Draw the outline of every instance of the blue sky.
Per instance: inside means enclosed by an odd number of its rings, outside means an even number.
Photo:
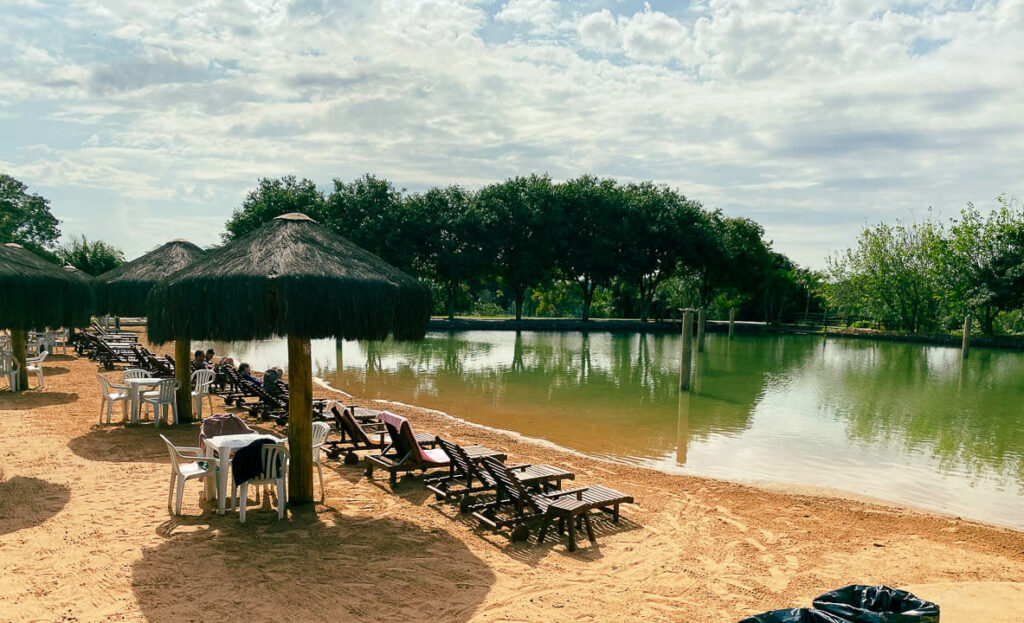
[[[989,208],[999,193],[1023,196],[1024,123],[1024,2],[939,2],[707,0],[679,2],[512,0],[233,0],[193,6],[178,2],[0,0],[0,168],[50,199],[65,232],[109,240],[134,257],[169,239],[183,237],[203,245],[216,242],[227,218],[259,177],[292,174],[311,178],[323,187],[370,171],[412,191],[450,182],[475,187],[516,174],[547,171],[558,180],[589,172],[626,181],[650,179],[669,184],[710,207],[759,220],[777,249],[806,265],[821,266],[826,255],[851,245],[864,223],[926,217],[930,206],[942,217],[954,216],[968,200]]]

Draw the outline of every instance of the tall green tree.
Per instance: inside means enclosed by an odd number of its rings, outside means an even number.
[[[984,333],[991,336],[995,331],[995,319],[1000,312],[1024,305],[1024,213],[1005,196],[999,196],[997,208],[984,215],[970,202],[952,222],[935,258],[939,275],[952,313],[958,318],[972,312],[978,319]]]
[[[423,236],[415,230],[421,225],[414,214],[407,211],[402,191],[396,188],[387,180],[367,173],[349,183],[335,178],[333,191],[327,196],[325,224],[336,232],[381,257],[393,265],[407,271],[412,270],[417,251],[414,242]]]
[[[900,222],[894,225],[881,224],[863,229],[856,248],[828,259],[828,269],[831,285],[827,291],[830,305],[841,310],[856,310],[862,314],[866,313],[888,327],[914,332],[933,329],[937,326],[941,287],[935,267],[935,260],[942,246],[943,232],[941,225],[930,221],[907,225]]]
[[[532,174],[528,177],[517,177],[482,188],[478,194],[478,200],[487,220],[487,242],[495,260],[494,271],[502,286],[511,293],[514,301],[516,319],[520,321],[527,289],[543,282],[550,278],[558,251],[560,238],[565,232],[557,194],[549,176]]]
[[[624,238],[627,213],[622,190],[613,179],[600,179],[591,175],[585,175],[557,186],[565,227],[561,241],[562,249],[557,265],[565,276],[574,280],[580,287],[583,300],[581,320],[588,321],[595,292],[599,286],[607,286],[622,268],[624,248],[633,242]]]
[[[60,234],[58,219],[51,212],[48,200],[37,194],[27,192],[27,185],[6,174],[0,174],[0,243],[14,242],[22,245],[27,249],[52,257],[52,249],[56,244]]]
[[[658,286],[673,274],[679,265],[694,266],[697,262],[699,249],[705,245],[705,216],[698,202],[689,200],[671,188],[648,182],[627,185],[622,191],[625,210],[624,237],[628,242],[624,245],[619,276],[638,290],[641,321],[647,321]]]
[[[417,270],[443,286],[446,299],[446,312],[449,319],[454,319],[456,301],[464,285],[477,280],[488,272],[491,254],[487,248],[487,236],[484,214],[472,194],[459,186],[454,185],[444,188],[432,188],[425,193],[412,195],[406,199],[406,222],[420,223],[414,229],[419,232],[419,241],[414,241],[417,248]]]
[[[240,207],[235,210],[226,224],[226,233],[221,235],[225,242],[245,235],[258,228],[263,224],[280,215],[295,212],[303,213],[318,221],[323,222],[325,214],[325,202],[323,194],[310,179],[299,180],[293,175],[277,178],[262,178],[258,180],[257,188],[249,192]]]
[[[717,210],[708,214],[703,222],[703,233],[695,246],[697,258],[693,263],[697,278],[700,306],[707,307],[719,292],[726,288],[733,288],[742,292],[753,293],[762,288],[766,279],[775,274],[777,258],[773,258],[767,244],[763,241],[764,231],[760,225],[749,219],[737,217],[729,218]]]
[[[60,262],[74,267],[89,275],[96,276],[115,268],[124,262],[124,253],[116,247],[101,240],[90,241],[84,235],[80,236],[73,236],[69,242],[62,245],[56,250],[56,256]]]

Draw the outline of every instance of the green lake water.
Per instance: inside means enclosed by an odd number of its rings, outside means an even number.
[[[705,352],[697,356],[692,392],[679,394],[679,336],[480,331],[430,334],[420,343],[344,342],[339,352],[333,339],[313,342],[314,373],[334,387],[360,397],[378,398],[437,409],[478,424],[514,431],[599,457],[669,471],[747,481],[771,481],[833,488],[1024,529],[1024,354],[975,348],[962,366],[957,348],[800,336],[726,338],[710,334]],[[212,345],[257,369],[288,363],[284,341]]]

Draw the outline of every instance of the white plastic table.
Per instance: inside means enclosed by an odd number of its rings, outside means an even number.
[[[218,500],[218,513],[223,515],[225,511],[229,471],[231,466],[231,458],[237,449],[242,448],[259,439],[266,439],[278,443],[282,443],[286,440],[268,434],[254,433],[223,435],[211,437],[205,440],[206,455],[217,459],[219,468],[216,486],[216,492],[211,491],[210,483],[211,479],[207,478],[207,485],[206,489],[207,499],[211,499],[215,493]]]
[[[131,416],[130,421],[133,423],[139,423],[140,417],[141,390],[144,388],[154,387],[163,379],[151,377],[138,378],[128,379],[124,381],[128,386],[130,390],[131,400]]]

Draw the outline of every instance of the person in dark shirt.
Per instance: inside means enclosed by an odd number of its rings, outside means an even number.
[[[191,363],[192,371],[207,369],[209,368],[203,350],[196,350],[194,353],[194,357]]]
[[[251,366],[247,363],[243,363],[239,366],[238,370],[240,377],[262,387],[263,384],[261,380],[256,378],[251,375]]]

